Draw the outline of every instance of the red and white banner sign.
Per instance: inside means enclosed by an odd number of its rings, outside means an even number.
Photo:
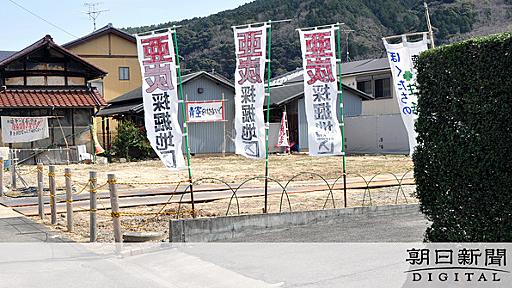
[[[137,36],[138,57],[142,73],[142,90],[145,120],[145,127],[147,132],[147,136],[153,148],[168,169],[176,170],[186,168],[182,150],[182,132],[177,118],[178,112],[177,78],[174,48],[171,31],[166,33],[154,34],[143,36]]]
[[[286,112],[283,112],[283,114],[282,118],[279,132],[279,136],[278,141],[276,146],[279,147],[289,147],[288,133],[287,124],[287,117]]]
[[[49,137],[48,124],[48,117],[19,117],[1,116],[2,142],[5,143],[23,143],[36,141],[42,139]]]
[[[342,150],[342,144],[341,133],[337,116],[337,109],[336,104],[338,96],[338,89],[336,73],[335,38],[334,39],[335,29],[333,28],[307,31],[299,31],[303,58],[304,80],[305,107],[308,126],[308,138],[309,154],[313,156],[325,156],[340,155]]]
[[[194,102],[186,102],[187,118],[187,122],[191,123],[196,122],[216,122],[225,120],[224,117],[224,101],[216,101]]]
[[[264,77],[266,48],[267,25],[259,27],[252,27],[241,29],[234,29],[236,62],[235,79],[235,125],[236,135],[235,139],[236,153],[249,158],[260,159],[265,157],[265,125],[263,112],[263,108],[265,96]]]

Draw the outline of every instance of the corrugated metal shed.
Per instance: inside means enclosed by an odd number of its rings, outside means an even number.
[[[236,152],[233,140],[235,134],[233,121],[235,112],[234,103],[234,86],[229,82],[221,81],[223,78],[217,78],[218,74],[212,74],[204,72],[200,72],[200,74],[193,77],[188,77],[183,79],[184,84],[183,91],[187,101],[203,101],[222,100],[224,94],[225,106],[225,122],[191,123],[188,124],[190,149],[191,153],[223,153],[224,138],[226,142],[226,148],[225,152],[232,153]],[[180,108],[179,113],[180,124],[182,117]]]
[[[233,140],[234,136],[234,126],[233,122],[234,114],[234,85],[227,79],[219,75],[203,71],[185,75],[182,77],[183,91],[187,101],[205,101],[222,100],[223,96],[225,101],[225,115],[226,121],[222,122],[202,123],[188,123],[190,149],[191,153],[221,153],[224,151],[228,153],[234,153],[235,149]],[[109,101],[109,106],[99,111],[96,115],[105,117],[112,116],[118,116],[143,113],[142,96],[142,91],[140,87]],[[180,107],[178,118],[181,126],[183,127],[181,109]]]

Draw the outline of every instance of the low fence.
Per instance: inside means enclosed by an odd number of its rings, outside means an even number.
[[[18,163],[30,164],[43,163],[47,165],[52,164],[66,164],[77,163],[79,162],[78,151],[76,146],[71,146],[68,148],[63,147],[55,148],[41,149],[37,148],[31,149],[11,149],[11,159],[17,159]]]
[[[121,228],[130,229],[137,229],[144,225],[136,226],[121,225],[121,218],[139,216],[149,217],[146,221],[165,215],[174,217],[178,219],[186,214],[195,219],[197,213],[194,207],[193,194],[199,202],[225,198],[229,199],[225,212],[225,216],[241,214],[240,197],[261,197],[265,195],[256,191],[264,188],[250,184],[259,183],[266,177],[252,177],[235,185],[219,178],[201,178],[192,182],[186,181],[124,182],[117,179],[115,174],[108,174],[108,180],[99,184],[96,171],[90,171],[89,180],[85,183],[73,183],[71,169],[65,167],[63,175],[65,182],[65,194],[57,194],[56,178],[58,175],[53,165],[48,166],[48,194],[44,186],[44,167],[41,163],[36,166],[37,176],[37,199],[38,215],[42,220],[45,216],[43,197],[49,196],[51,224],[57,224],[57,203],[66,203],[66,214],[67,230],[73,233],[73,211],[90,212],[90,241],[94,243],[97,239],[97,217],[99,213],[112,219],[115,242],[122,242]],[[274,183],[275,188],[270,192],[279,198],[278,212],[293,212],[290,194],[315,192],[324,193],[323,209],[337,208],[337,206],[347,206],[346,197],[340,201],[336,201],[334,195],[338,191],[344,191],[345,187],[350,190],[362,190],[362,197],[361,206],[373,206],[372,191],[383,187],[396,188],[396,193],[393,193],[394,203],[398,204],[399,198],[403,198],[405,204],[409,202],[403,186],[415,184],[406,176],[412,176],[411,170],[403,174],[387,173],[381,173],[370,176],[358,175],[344,186],[342,176],[331,181],[316,173],[306,172],[298,174],[285,181],[281,181],[268,177],[268,183]],[[152,205],[163,205],[155,212],[124,212],[120,209],[119,200],[119,191],[127,186],[159,186],[172,187],[172,191],[158,194],[162,196],[168,195],[167,200]],[[227,193],[227,197],[211,197],[212,192]],[[177,204],[178,208],[173,212],[165,209],[172,204]],[[98,190],[109,190],[108,196],[100,196]],[[89,207],[80,206],[80,201],[89,201]],[[97,200],[108,199],[110,207]],[[77,195],[89,192],[89,197],[81,195],[79,200]],[[4,196],[13,197],[18,197],[12,193]],[[183,208],[191,203],[192,209]],[[297,191],[292,188],[307,187]],[[3,168],[0,177],[3,182]],[[262,211],[269,211],[266,206]],[[304,183],[301,179],[308,179]],[[142,196],[136,194],[132,196]]]

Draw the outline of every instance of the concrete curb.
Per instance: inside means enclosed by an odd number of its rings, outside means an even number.
[[[352,217],[369,216],[379,216],[419,212],[419,204],[413,204],[411,205],[395,205],[348,208],[280,213],[261,214],[192,219],[179,219],[170,221],[170,242],[208,242],[231,239],[236,237],[253,235],[272,231],[285,229],[293,226],[297,226],[322,222],[327,223],[334,220],[349,219]]]

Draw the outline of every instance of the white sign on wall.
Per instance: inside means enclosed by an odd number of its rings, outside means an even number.
[[[19,117],[1,116],[2,139],[4,143],[23,143],[36,141],[42,139],[49,137],[48,124],[48,117]]]
[[[207,101],[203,102],[186,102],[187,112],[187,122],[214,122],[226,120],[224,118],[224,101]]]

